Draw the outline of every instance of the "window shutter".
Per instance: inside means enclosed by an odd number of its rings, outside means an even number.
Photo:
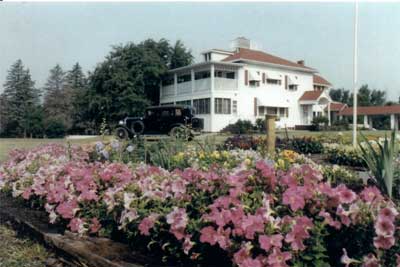
[[[262,75],[262,80],[263,84],[265,84],[265,80],[266,76],[264,72]]]
[[[257,99],[255,96],[254,101],[254,116],[257,116]]]
[[[288,77],[289,76],[285,75],[285,89],[288,89]]]
[[[245,85],[248,85],[248,70],[245,70]]]

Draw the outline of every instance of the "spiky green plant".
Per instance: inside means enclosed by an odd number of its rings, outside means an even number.
[[[395,177],[395,157],[397,157],[399,152],[399,147],[396,141],[396,131],[394,130],[391,134],[391,138],[388,138],[386,134],[383,143],[377,142],[377,148],[374,148],[365,136],[361,133],[362,140],[365,142],[359,144],[360,149],[362,153],[362,156],[368,167],[371,172],[375,178],[377,183],[381,190],[387,194],[391,199],[392,197],[393,188]]]

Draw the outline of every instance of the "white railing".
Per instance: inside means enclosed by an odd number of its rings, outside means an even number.
[[[174,89],[174,85],[172,84],[173,85],[163,86],[162,89],[162,96],[171,96],[175,95]]]
[[[194,91],[196,92],[203,91],[207,91],[211,90],[211,79],[209,78],[205,78],[207,79],[203,79],[195,80],[195,86]]]
[[[191,88],[192,84],[191,81],[187,81],[187,82],[178,83],[177,86],[177,94],[179,95],[184,94],[191,93]]]
[[[215,80],[215,90],[236,90],[237,88],[237,80],[235,79],[229,79],[225,78],[215,77],[214,82]]]

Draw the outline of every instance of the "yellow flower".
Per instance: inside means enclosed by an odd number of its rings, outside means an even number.
[[[199,157],[200,159],[204,159],[205,157],[205,156],[204,152],[200,151],[202,152],[199,152]]]
[[[211,156],[216,159],[219,159],[220,157],[220,153],[218,151],[214,151]]]
[[[248,158],[247,157],[244,161],[244,162],[246,165],[250,165],[251,164],[251,160]]]

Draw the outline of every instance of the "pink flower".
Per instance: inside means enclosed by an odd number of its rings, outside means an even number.
[[[376,238],[375,236],[373,243],[374,241],[374,246],[378,249],[390,249],[395,243],[395,238],[392,236],[387,237],[381,236],[377,236]]]
[[[286,267],[288,266],[286,262],[292,258],[292,255],[288,252],[282,252],[280,249],[274,248],[272,253],[268,256],[268,264],[272,267]]]
[[[90,232],[92,233],[96,233],[101,229],[101,225],[97,218],[92,218],[90,228]]]
[[[377,235],[386,237],[393,236],[395,229],[395,225],[390,220],[383,218],[378,218],[377,222],[375,224],[375,230],[377,234]]]
[[[383,218],[387,219],[391,221],[394,221],[398,214],[399,214],[397,210],[393,207],[385,207],[379,211],[379,218]]]
[[[78,208],[78,205],[76,200],[74,198],[74,200],[63,202],[57,206],[56,211],[60,214],[62,218],[66,219],[70,219],[73,218],[75,213]]]
[[[272,191],[273,189],[274,191],[277,182],[277,178],[276,178],[274,166],[262,160],[257,162],[255,167],[260,171],[263,177],[268,179],[268,183]]]
[[[366,187],[360,194],[361,198],[368,203],[369,203],[375,200],[376,199],[382,199],[382,197],[381,193],[377,187],[373,186],[369,187]]]
[[[186,226],[188,222],[188,217],[186,213],[186,210],[183,208],[174,207],[172,211],[166,216],[167,222],[167,223],[171,225],[171,227],[170,232],[175,235],[175,237],[179,240],[183,238],[184,238],[185,234],[184,233]]]
[[[300,209],[303,209],[305,205],[305,199],[304,199],[302,190],[298,189],[300,188],[296,186],[297,187],[291,187],[286,190],[283,194],[282,201],[282,203],[286,205],[290,205],[290,208],[294,211],[296,211]]]
[[[238,266],[241,267],[263,267],[263,265],[260,259],[254,259],[249,257],[245,259],[244,259],[242,263]]]
[[[26,200],[28,200],[32,194],[32,189],[30,188],[26,188],[22,195],[22,197]]]
[[[76,232],[81,234],[85,232],[85,230],[84,223],[85,223],[82,219],[78,218],[73,218],[68,225],[72,232]]]
[[[366,256],[363,257],[363,262],[362,267],[380,267],[379,261],[378,260],[375,256],[375,255],[371,253]]]
[[[155,213],[152,213],[147,217],[142,220],[138,227],[139,230],[141,234],[146,236],[150,235],[149,231],[154,227],[155,223],[158,218],[159,215]]]
[[[230,243],[230,236],[231,230],[230,228],[226,229],[224,229],[221,227],[218,228],[217,231],[211,226],[207,226],[200,231],[201,235],[200,236],[200,242],[205,243],[209,243],[210,245],[214,245],[218,243],[218,244],[221,248],[225,250],[229,247]]]
[[[254,239],[254,234],[256,233],[260,233],[264,232],[264,221],[262,216],[260,215],[247,215],[243,220],[241,224],[241,227],[247,239]]]
[[[241,248],[235,254],[234,252],[233,259],[234,263],[235,263],[240,266],[246,259],[250,257],[251,245],[251,243],[245,243],[247,244],[242,244]]]
[[[283,236],[280,234],[270,236],[264,235],[259,236],[259,239],[260,247],[266,251],[267,252],[273,247],[281,248],[282,246],[282,244]]]
[[[320,213],[318,215],[324,218],[324,223],[329,225],[330,226],[334,227],[336,229],[340,229],[341,227],[341,223],[337,221],[336,221],[331,217],[330,213],[329,213],[325,211],[320,211]]]
[[[285,240],[286,242],[291,244],[292,249],[296,251],[300,250],[301,251],[305,249],[305,246],[302,241],[310,237],[308,230],[313,227],[313,225],[312,220],[307,217],[303,216],[304,217],[296,217],[295,220],[295,224],[292,228],[291,232],[290,232],[286,235]]]
[[[357,199],[357,195],[351,190],[346,187],[346,186],[342,184],[336,188],[338,193],[339,198],[339,202],[348,204],[353,202]]]

